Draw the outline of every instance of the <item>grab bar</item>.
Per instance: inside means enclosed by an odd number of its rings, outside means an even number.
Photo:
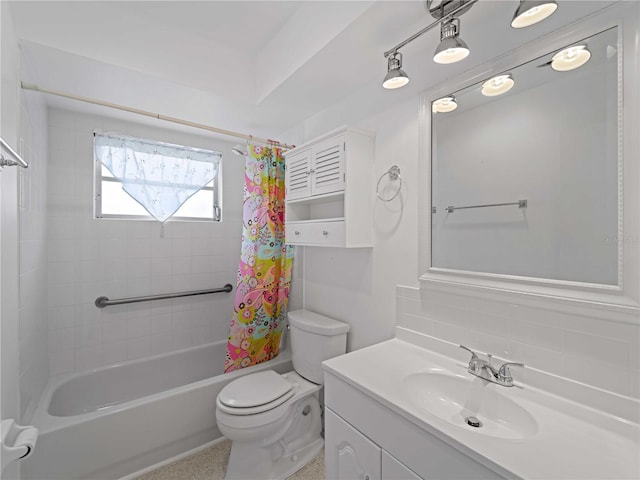
[[[506,203],[493,204],[477,205],[460,207],[448,206],[446,208],[446,212],[451,213],[455,210],[475,208],[493,207],[500,206],[518,205],[520,209],[527,207],[527,200],[520,200],[516,202]],[[432,213],[436,213],[433,210],[432,208]]]
[[[0,167],[11,166],[19,166],[23,168],[28,168],[28,163],[17,153],[13,150],[5,140],[0,137],[0,145],[16,160],[11,160],[7,159],[0,153]]]
[[[201,295],[214,293],[229,292],[233,291],[233,286],[227,283],[224,287],[215,289],[182,292],[170,294],[164,294],[126,298],[111,300],[105,296],[98,297],[95,301],[96,307],[103,308],[107,306],[133,303],[156,300],[167,299],[182,297]]]

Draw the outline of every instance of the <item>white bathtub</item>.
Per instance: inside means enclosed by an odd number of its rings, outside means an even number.
[[[221,436],[215,422],[215,399],[220,390],[230,381],[245,374],[266,369],[273,369],[281,373],[292,370],[290,351],[283,351],[272,361],[227,374],[222,373],[225,356],[226,340],[202,346],[78,374],[65,375],[49,383],[32,421],[41,430],[33,456],[23,461],[23,479],[28,480],[117,479],[209,442]]]

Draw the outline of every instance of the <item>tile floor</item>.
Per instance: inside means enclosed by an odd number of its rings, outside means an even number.
[[[226,440],[193,455],[140,476],[135,480],[223,480],[225,468],[229,458],[231,442]],[[318,457],[288,479],[290,480],[324,480],[324,450]]]

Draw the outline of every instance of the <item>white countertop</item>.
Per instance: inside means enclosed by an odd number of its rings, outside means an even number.
[[[543,390],[519,383],[516,368],[512,373],[517,384],[513,387],[495,386],[505,395],[529,412],[537,422],[537,432],[523,439],[507,439],[490,436],[463,425],[454,425],[420,408],[407,394],[405,379],[409,375],[439,368],[455,374],[466,374],[466,363],[455,358],[444,356],[408,341],[396,338],[323,362],[324,369],[431,433],[459,448],[470,451],[486,460],[487,465],[495,465],[518,477],[536,479],[603,479],[616,480],[640,478],[640,426],[635,423],[563,398]]]

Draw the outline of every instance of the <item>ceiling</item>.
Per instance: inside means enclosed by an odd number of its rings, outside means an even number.
[[[413,82],[399,91],[386,91],[380,86],[387,69],[383,53],[433,21],[420,1],[10,1],[11,14],[24,54],[23,81],[58,90],[253,135],[274,137],[324,110],[339,109],[356,102],[367,103],[370,111],[387,108],[397,101],[417,97],[417,93],[612,3],[608,1],[561,1],[557,14],[535,26],[517,32],[508,26],[517,1],[481,0],[461,17],[461,35],[473,50],[468,60],[450,66],[437,65],[429,59],[439,39],[437,27],[403,49],[406,70]],[[71,109],[113,114],[80,102],[47,96],[50,105]]]

